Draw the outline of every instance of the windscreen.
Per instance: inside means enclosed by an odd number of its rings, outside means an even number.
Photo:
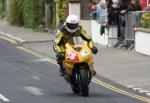
[[[79,36],[75,36],[77,37],[73,37],[73,41],[74,45],[81,45],[82,46],[83,45],[83,41],[81,37]]]

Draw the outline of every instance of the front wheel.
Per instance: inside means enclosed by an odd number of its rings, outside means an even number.
[[[71,85],[72,91],[76,94],[80,93],[80,91],[79,87],[75,85]]]
[[[83,97],[84,96],[88,96],[89,94],[88,80],[88,76],[87,71],[86,69],[81,69],[79,72],[79,86]]]

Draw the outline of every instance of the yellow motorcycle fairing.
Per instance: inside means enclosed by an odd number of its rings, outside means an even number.
[[[92,71],[93,69],[93,55],[90,48],[88,47],[88,43],[85,41],[83,41],[83,45],[71,45],[68,43],[66,43],[65,48],[66,46],[65,59],[63,62],[64,66],[66,70],[67,74],[72,75],[72,71],[74,67],[75,64],[81,64],[83,63],[88,64],[89,70]]]

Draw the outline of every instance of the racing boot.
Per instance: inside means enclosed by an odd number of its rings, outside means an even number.
[[[97,75],[96,74],[96,72],[93,68],[93,76]]]
[[[59,74],[60,76],[64,76],[65,75],[65,71],[63,67],[61,65],[60,68]]]

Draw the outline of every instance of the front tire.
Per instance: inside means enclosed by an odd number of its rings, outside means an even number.
[[[89,90],[88,83],[88,79],[87,70],[85,69],[81,69],[79,72],[79,85],[81,92],[82,96],[86,96],[85,97],[89,95]]]
[[[72,91],[76,94],[79,94],[80,92],[79,86],[78,88],[76,85],[71,85],[71,87]]]
[[[72,91],[76,94],[79,94],[80,93],[79,84],[76,82],[78,78],[77,79],[75,75],[77,74],[73,75],[72,79],[71,86]]]

